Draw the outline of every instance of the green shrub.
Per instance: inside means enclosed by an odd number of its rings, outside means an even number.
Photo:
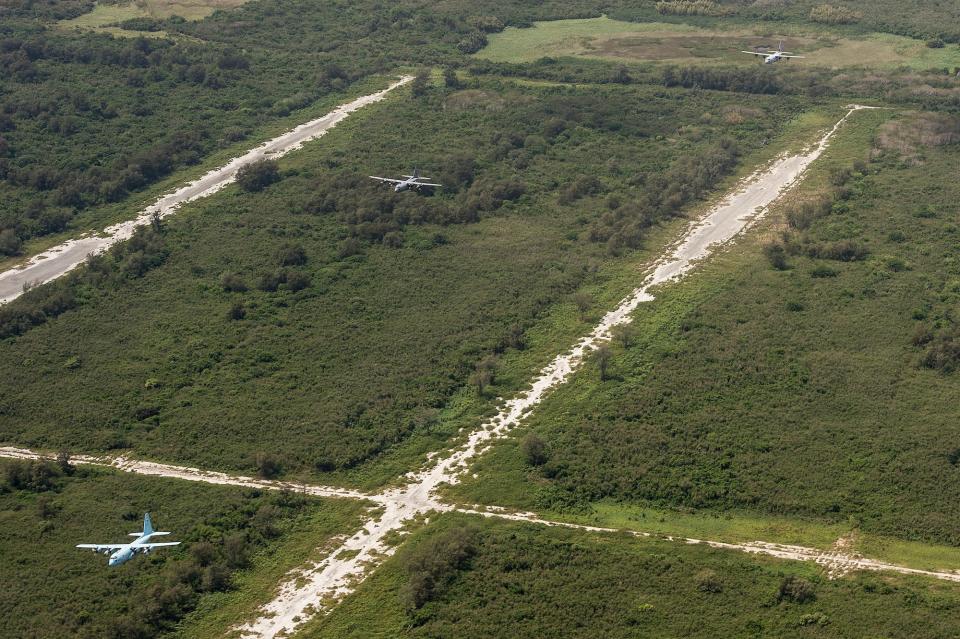
[[[248,192],[257,192],[280,180],[279,167],[275,160],[267,159],[263,159],[246,165],[239,169],[236,176],[236,180],[239,186],[244,190]]]
[[[475,541],[476,533],[474,529],[460,526],[434,536],[422,543],[412,552],[406,563],[407,573],[407,581],[404,587],[404,597],[411,613],[441,594],[455,578],[458,571],[463,568],[476,551]]]
[[[221,276],[220,283],[224,291],[231,292],[244,292],[248,290],[247,286],[241,276],[235,273],[226,273]]]
[[[301,266],[307,263],[307,256],[306,251],[302,245],[298,244],[286,243],[279,248],[276,253],[275,258],[279,266]]]
[[[812,8],[809,15],[811,21],[827,24],[849,24],[857,22],[863,17],[862,13],[845,7],[826,4],[822,4]]]
[[[703,569],[696,574],[694,578],[697,588],[700,592],[719,593],[723,591],[723,584],[721,579],[715,571],[710,569]]]
[[[810,602],[816,599],[815,589],[812,583],[800,577],[792,576],[787,576],[782,580],[777,593],[777,602],[788,601],[794,603],[801,604]]]
[[[837,270],[829,266],[820,264],[816,266],[811,272],[811,277],[820,279],[823,278],[831,278],[836,277],[839,273]]]
[[[10,256],[17,255],[21,251],[22,245],[22,241],[15,231],[12,229],[4,229],[0,231],[0,254]]]
[[[780,242],[771,242],[764,245],[763,250],[764,255],[768,260],[773,268],[780,270],[785,270],[790,268],[786,258],[787,254],[784,245]]]
[[[549,456],[545,442],[540,437],[533,433],[529,433],[521,442],[521,452],[526,463],[531,466],[541,466],[548,461]]]

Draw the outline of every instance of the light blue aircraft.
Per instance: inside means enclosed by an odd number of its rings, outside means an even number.
[[[117,566],[131,559],[137,554],[147,554],[156,548],[160,547],[180,545],[180,542],[149,543],[150,539],[155,536],[171,534],[168,532],[154,531],[149,513],[144,514],[143,531],[130,533],[130,535],[138,538],[129,544],[78,544],[77,548],[86,548],[102,554],[110,554],[108,566]]]

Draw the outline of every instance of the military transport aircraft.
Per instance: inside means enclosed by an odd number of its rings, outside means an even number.
[[[420,176],[418,171],[415,167],[412,175],[403,175],[404,179],[394,179],[375,176],[368,176],[371,178],[379,181],[394,184],[394,192],[401,192],[412,188],[418,190],[424,187],[441,187],[441,184],[426,182],[423,180],[429,180],[430,178]]]
[[[763,64],[772,64],[784,59],[788,60],[794,58],[804,58],[804,56],[794,55],[789,52],[783,51],[783,43],[781,39],[779,43],[777,50],[773,51],[760,52],[758,51],[740,51],[743,53],[760,56],[764,57]]]
[[[145,513],[142,532],[134,532],[129,534],[138,538],[128,544],[78,544],[77,548],[87,548],[99,553],[108,554],[112,552],[108,562],[108,566],[117,566],[129,560],[137,554],[147,554],[154,549],[159,547],[179,545],[181,542],[148,543],[153,536],[166,535],[171,534],[168,532],[154,531],[149,513]]]

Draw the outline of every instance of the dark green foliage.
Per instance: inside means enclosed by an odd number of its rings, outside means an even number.
[[[190,206],[197,212],[167,218],[160,237],[170,256],[141,280],[125,278],[118,284],[75,286],[77,311],[1,345],[4,424],[11,440],[93,451],[122,445],[141,455],[250,472],[256,450],[273,452],[285,472],[330,470],[364,479],[371,468],[408,448],[441,446],[452,433],[449,423],[437,424],[436,412],[471,381],[478,363],[492,353],[526,346],[524,332],[583,285],[600,277],[594,265],[606,258],[607,246],[588,242],[586,232],[602,211],[590,195],[567,207],[556,207],[556,189],[582,175],[596,175],[608,191],[601,196],[627,202],[661,194],[629,179],[643,173],[652,184],[661,171],[693,182],[664,190],[690,192],[706,185],[679,156],[709,157],[725,137],[735,137],[743,149],[756,149],[798,106],[789,100],[754,101],[767,111],[749,124],[703,123],[699,139],[666,140],[678,130],[731,103],[731,95],[634,86],[571,88],[508,86],[485,80],[469,90],[452,92],[436,86],[420,101],[399,96],[354,115],[349,124],[284,160],[285,179],[257,194],[230,189]],[[392,192],[365,177],[409,167],[413,159],[425,175],[446,179],[445,167],[462,187],[429,195]],[[285,244],[302,247],[307,258],[303,265],[281,266]],[[526,377],[515,373],[496,381],[497,394],[512,392]],[[548,142],[541,134],[551,116],[563,120],[563,129]],[[248,291],[224,291],[221,275],[238,276]],[[160,412],[140,422],[133,415],[139,407],[158,407]],[[84,365],[64,373],[63,362],[76,354]],[[245,312],[242,321],[225,319],[235,304]],[[23,301],[57,288],[59,283],[30,292]],[[211,423],[216,423],[220,438],[207,437]],[[81,268],[76,277],[99,272]],[[483,378],[484,400],[491,394]]]
[[[428,70],[420,70],[415,76],[411,84],[411,92],[414,97],[421,97],[425,95],[429,87],[430,71]]]
[[[868,256],[869,252],[867,248],[858,242],[851,240],[841,240],[835,242],[811,244],[806,246],[806,252],[811,257],[845,262],[858,261],[864,260]]]
[[[590,240],[606,243],[609,250],[616,252],[624,248],[635,248],[639,246],[647,229],[658,221],[678,215],[685,206],[704,195],[732,170],[739,155],[739,149],[732,140],[724,138],[711,147],[694,156],[685,156],[679,159],[665,171],[637,176],[634,180],[645,187],[642,195],[605,213],[590,229]],[[571,193],[590,192],[600,188],[598,183],[590,182],[590,186],[571,185]],[[561,202],[565,198],[562,191]]]
[[[570,204],[583,197],[599,193],[603,187],[596,176],[582,176],[571,182],[560,191],[559,199],[562,204]]]
[[[156,32],[162,30],[163,26],[163,22],[157,19],[146,17],[139,17],[126,20],[119,23],[121,29],[133,31]]]
[[[723,591],[723,585],[721,577],[712,569],[705,569],[698,572],[694,577],[697,589],[703,592],[714,593],[719,593]]]
[[[802,578],[790,575],[784,578],[779,587],[777,593],[777,601],[781,602],[785,601],[800,604],[808,603],[815,600],[816,596],[813,584]]]
[[[13,302],[0,306],[0,339],[23,334],[33,327],[44,323],[81,304],[76,291],[93,286],[111,290],[122,290],[131,280],[142,277],[149,270],[163,264],[169,253],[163,237],[148,227],[140,227],[129,241],[115,245],[106,254],[88,258],[86,268],[78,270],[49,284],[28,291]]]
[[[242,302],[234,302],[231,306],[226,315],[228,320],[234,321],[243,320],[246,316],[246,310]]]
[[[248,290],[248,288],[242,277],[238,274],[234,273],[226,273],[221,278],[221,285],[225,291],[234,292],[244,292]]]
[[[0,231],[0,254],[11,256],[19,254],[22,246],[22,241],[14,230],[9,228]]]
[[[955,325],[943,330],[924,342],[929,342],[927,350],[922,357],[922,365],[928,368],[939,370],[945,373],[951,373],[960,367],[960,326]]]
[[[835,269],[826,265],[821,264],[814,267],[811,271],[811,277],[816,278],[828,278],[835,277],[840,273]]]
[[[549,458],[549,454],[544,441],[534,433],[529,433],[521,442],[521,449],[524,459],[528,465],[535,466],[541,466],[547,462]]]
[[[591,357],[598,370],[600,381],[606,381],[608,378],[608,373],[612,358],[612,353],[608,345],[602,344],[596,348]]]
[[[827,215],[832,211],[832,201],[826,197],[819,197],[812,200],[806,201],[788,208],[785,214],[786,220],[790,227],[796,230],[805,230],[818,219]]]
[[[483,32],[478,30],[468,34],[457,43],[457,49],[461,52],[467,54],[475,53],[487,45],[487,37]]]
[[[404,597],[411,612],[421,609],[425,604],[441,595],[449,587],[456,577],[458,572],[464,569],[476,550],[474,543],[475,530],[467,527],[454,527],[430,538],[418,546],[407,560],[406,565],[408,576]]]
[[[822,578],[819,566],[663,540],[631,538],[625,535],[588,533],[560,528],[475,518],[443,516],[412,537],[382,568],[370,576],[348,603],[305,632],[306,639],[384,636],[403,638],[513,639],[519,637],[578,639],[655,637],[699,639],[773,637],[888,637],[895,639],[947,637],[957,635],[960,597],[952,584],[863,571],[833,581]],[[406,597],[411,585],[409,564],[437,539],[464,525],[474,526],[473,557],[448,581],[449,585],[410,617]],[[816,589],[816,599],[804,599],[811,586]],[[785,597],[777,601],[782,586]]]
[[[48,461],[18,460],[4,464],[4,487],[8,490],[23,490],[33,492],[43,492],[55,488],[55,481],[61,474],[61,469]]]
[[[307,261],[307,256],[306,251],[302,245],[298,244],[288,243],[280,247],[276,254],[276,260],[279,266],[303,266]]]
[[[115,202],[239,139],[244,133],[344,89],[362,77],[410,63],[461,62],[464,50],[474,50],[484,44],[486,33],[535,19],[599,15],[593,1],[539,3],[534,8],[499,1],[488,4],[489,14],[465,17],[462,5],[428,7],[405,1],[389,12],[371,0],[351,4],[350,10],[302,1],[254,3],[228,11],[221,11],[200,22],[138,18],[122,22],[121,28],[170,32],[171,38],[113,38],[105,34],[75,33],[45,26],[46,21],[74,17],[92,9],[93,2],[69,0],[43,4],[16,0],[5,3],[0,62],[0,134],[0,183],[6,191],[0,201],[0,229],[13,229],[21,240],[45,234],[71,223],[78,212]],[[54,208],[56,220],[42,219]]]
[[[65,473],[52,462],[22,462],[0,461],[0,523],[0,554],[19,559],[1,562],[0,581],[18,586],[0,590],[0,606],[4,611],[4,636],[15,637],[157,637],[172,631],[210,593],[232,590],[234,570],[245,568],[250,557],[261,553],[307,517],[326,506],[291,496],[120,474],[78,466]],[[147,509],[158,526],[171,531],[183,545],[136,558],[120,567],[107,569],[105,557],[72,547],[79,542],[123,543],[128,532],[138,529]]]
[[[238,170],[236,178],[238,185],[244,190],[248,192],[257,192],[280,180],[278,164],[275,160],[264,159],[253,163],[245,165]]]
[[[778,270],[785,270],[789,268],[786,256],[787,254],[784,245],[780,242],[774,242],[766,243],[763,248],[763,253],[770,263],[772,267]]]
[[[728,69],[708,67],[666,67],[662,73],[662,83],[668,87],[701,88],[705,89],[751,93],[772,94],[782,93],[784,89],[778,76],[768,68],[763,67],[751,68],[732,68]]]
[[[258,476],[268,479],[275,478],[281,472],[281,466],[275,456],[261,451],[256,454],[255,459],[255,464]]]
[[[456,89],[461,88],[461,84],[457,76],[456,71],[453,67],[445,67],[443,71],[444,84],[447,88]]]
[[[956,147],[926,147],[924,165],[904,169],[896,160],[872,164],[867,176],[850,178],[854,193],[846,210],[816,218],[790,245],[877,247],[876,253],[893,250],[912,269],[891,271],[886,256],[869,253],[865,259],[839,263],[811,257],[802,250],[791,256],[792,270],[772,270],[759,249],[714,262],[676,287],[658,292],[657,303],[637,310],[638,345],[617,356],[618,381],[599,384],[595,369],[585,369],[573,385],[556,390],[529,423],[551,450],[550,473],[531,473],[525,488],[499,492],[493,503],[561,510],[597,500],[624,500],[664,507],[750,511],[847,523],[853,517],[864,531],[912,539],[954,544],[960,542],[954,522],[960,514],[960,485],[948,479],[958,469],[947,460],[960,411],[950,399],[960,392],[957,374],[957,332],[952,318],[958,301],[955,224],[960,187],[952,178],[958,159]],[[918,201],[941,211],[937,218],[914,218]],[[890,246],[885,239],[894,230],[903,230],[904,241]],[[504,472],[502,467],[487,463],[484,473]],[[520,451],[509,467],[524,468]],[[491,485],[482,472],[477,486]],[[813,174],[827,182],[829,173]]]

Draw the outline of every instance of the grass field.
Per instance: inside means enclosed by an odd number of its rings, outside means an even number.
[[[475,56],[499,62],[531,62],[544,57],[578,56],[630,62],[657,61],[680,63],[757,64],[757,60],[738,52],[756,47],[776,48],[779,40],[783,40],[785,49],[805,55],[806,59],[792,63],[835,68],[850,67],[891,68],[903,66],[920,69],[960,66],[960,50],[956,46],[934,49],[926,47],[924,41],[887,34],[853,36],[810,31],[808,27],[785,25],[781,33],[766,25],[751,30],[735,23],[719,28],[704,28],[691,25],[653,22],[635,23],[602,18],[538,22],[531,28],[510,28],[489,37],[489,44]]]
[[[956,300],[957,265],[951,255],[958,220],[956,183],[949,178],[957,163],[957,146],[923,148],[907,163],[889,155],[852,183],[832,213],[791,236],[806,248],[789,258],[786,270],[772,269],[762,248],[788,226],[774,218],[747,244],[708,263],[697,277],[663,289],[654,304],[641,307],[636,316],[637,334],[631,347],[616,353],[609,380],[601,383],[591,367],[549,397],[529,425],[547,444],[551,460],[539,470],[527,466],[516,443],[503,445],[478,465],[479,477],[457,488],[462,499],[532,508],[588,512],[597,499],[713,513],[756,513],[807,518],[864,532],[864,544],[879,552],[913,554],[919,550],[867,539],[869,534],[956,545],[957,496],[943,478],[952,474],[953,430],[958,377],[919,365],[925,351],[915,337],[930,326],[951,327],[950,309]],[[879,123],[888,117],[879,112],[854,121],[815,170],[794,202],[828,187],[831,173],[868,153]],[[809,256],[816,247],[847,240],[865,247],[865,256],[847,262]],[[932,550],[926,562],[956,565],[956,552]]]
[[[221,636],[230,626],[252,614],[257,606],[269,599],[283,573],[317,554],[325,539],[354,530],[365,507],[357,502],[323,501],[173,480],[140,477],[80,466],[71,475],[52,476],[46,489],[10,486],[9,475],[16,462],[4,461],[0,465],[0,552],[5,558],[0,567],[0,580],[7,585],[0,594],[5,637],[50,637],[154,636],[180,625],[185,637]],[[108,568],[106,557],[74,548],[77,543],[124,543],[129,532],[141,530],[143,512],[150,511],[156,528],[172,532],[171,539],[185,542],[182,546],[139,557],[118,567]],[[236,549],[238,538],[246,548],[225,562],[221,555],[228,546]],[[141,627],[147,635],[129,634]]]
[[[740,98],[714,93],[678,102],[680,92],[646,88],[569,89],[504,87],[450,92],[435,91],[426,103],[401,96],[356,114],[317,144],[284,161],[286,179],[256,196],[231,189],[191,208],[169,222],[165,240],[172,251],[165,265],[111,293],[86,292],[92,303],[2,345],[8,369],[2,438],[22,445],[100,449],[132,447],[137,454],[250,471],[257,450],[274,453],[288,472],[337,470],[354,474],[352,481],[381,483],[405,470],[424,450],[441,445],[492,403],[493,395],[520,387],[554,351],[555,340],[532,338],[522,367],[499,376],[481,398],[465,385],[477,362],[492,354],[515,324],[537,336],[536,322],[554,307],[563,309],[569,339],[585,329],[591,317],[578,315],[569,295],[583,285],[597,286],[608,273],[598,265],[637,258],[629,251],[612,260],[604,244],[589,241],[590,225],[608,203],[635,190],[623,176],[660,169],[728,134],[740,140],[745,151],[755,148],[797,108],[795,101],[754,100],[748,117],[704,119],[704,112],[720,114]],[[357,175],[393,173],[416,161],[426,173],[441,178],[453,144],[470,150],[477,163],[475,182],[478,187],[509,178],[522,166],[526,195],[468,224],[402,226],[401,247],[390,248],[379,241],[361,243],[358,255],[341,254],[346,239],[371,227],[349,222],[353,216],[375,211],[382,194]],[[257,291],[262,274],[276,268],[277,250],[293,241],[305,247],[310,287],[297,293]],[[341,210],[323,214],[302,212],[311,203],[337,193],[344,181],[371,203],[346,201]],[[599,176],[601,193],[560,204],[555,193],[584,173]],[[581,123],[575,110],[566,131],[547,140],[539,129],[571,105],[586,116]],[[478,190],[428,200],[404,196],[414,207],[463,206]],[[231,272],[245,281],[246,293],[225,292],[220,279]],[[360,466],[380,456],[391,461],[371,477]],[[246,308],[242,322],[224,317],[235,302]],[[61,375],[66,360],[79,362]],[[673,117],[652,117],[667,109]],[[406,134],[415,124],[417,140]]]
[[[669,542],[604,535],[447,515],[420,532],[327,618],[310,623],[302,634],[307,638],[384,637],[647,637],[854,637],[925,638],[954,636],[958,631],[955,611],[960,605],[960,591],[956,586],[885,575],[863,574],[828,582],[815,564],[785,562]],[[421,597],[414,606],[414,593]]]
[[[136,18],[150,18],[163,19],[176,16],[192,21],[201,20],[218,10],[234,8],[242,4],[247,0],[185,0],[179,1],[157,0],[138,0],[127,4],[96,4],[93,10],[71,19],[59,21],[58,27],[62,29],[78,29],[109,33],[116,36],[129,37],[143,36],[148,37],[168,37],[167,33],[163,31],[126,30],[112,25]]]

